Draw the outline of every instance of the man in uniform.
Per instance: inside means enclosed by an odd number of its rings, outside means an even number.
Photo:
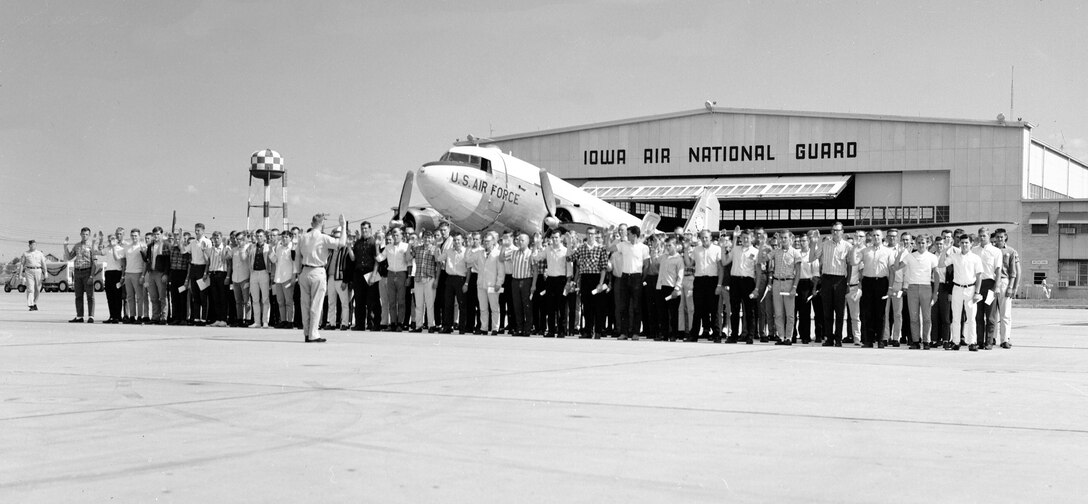
[[[22,255],[20,263],[21,269],[20,275],[23,276],[26,287],[27,299],[28,311],[38,311],[37,303],[42,287],[44,276],[46,258],[42,252],[36,249],[36,240],[28,240],[28,250]]]
[[[346,246],[346,237],[343,233],[338,237],[329,236],[322,232],[321,228],[325,218],[324,214],[315,214],[311,220],[311,230],[300,235],[295,262],[296,270],[300,271],[299,278],[299,287],[301,291],[303,333],[305,342],[321,343],[327,341],[318,335],[323,303],[327,289],[327,274],[325,270],[325,260],[331,251]],[[342,213],[339,217],[339,229],[345,229],[346,222]]]

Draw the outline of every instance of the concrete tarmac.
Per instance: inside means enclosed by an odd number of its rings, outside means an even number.
[[[383,503],[456,502],[770,502],[774,503],[915,502],[1085,502],[1088,498],[1088,451],[1088,310],[1015,309],[1014,348],[979,352],[806,346],[736,345],[326,331],[327,344],[303,344],[300,330],[103,325],[105,296],[98,293],[99,317],[94,325],[66,323],[74,314],[72,294],[43,294],[38,312],[26,312],[23,294],[0,295],[0,502],[378,502]]]

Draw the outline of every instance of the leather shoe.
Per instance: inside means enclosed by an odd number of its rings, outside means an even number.
[[[1000,344],[1000,347],[1004,349],[1011,349],[1012,345],[1007,341]]]
[[[85,320],[81,317],[75,317],[68,322],[71,323],[83,323],[84,321]]]
[[[830,340],[826,340],[820,345],[823,347],[832,347],[834,346],[834,342]]]
[[[972,352],[977,352],[978,350],[978,346],[975,344],[971,344],[968,346],[968,350]]]
[[[306,339],[305,342],[308,343],[322,343],[327,342],[325,338],[318,337],[320,338]]]

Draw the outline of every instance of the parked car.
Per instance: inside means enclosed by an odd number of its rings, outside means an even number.
[[[48,292],[71,292],[74,290],[72,277],[73,261],[56,261],[46,263],[46,270],[43,285],[44,290]],[[95,263],[93,274],[93,287],[96,292],[100,292],[104,290],[105,281],[104,276],[105,266],[105,262]]]

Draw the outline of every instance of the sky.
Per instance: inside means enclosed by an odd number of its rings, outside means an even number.
[[[706,99],[724,107],[875,114],[990,120],[1000,113],[1035,124],[1032,136],[1088,161],[1088,5],[1081,1],[686,1],[682,0],[516,1],[110,1],[0,1],[0,261],[20,255],[31,237],[47,252],[59,253],[65,236],[78,240],[79,229],[168,227],[174,210],[180,227],[203,221],[212,230],[245,229],[250,153],[269,147],[286,159],[289,218],[299,224],[318,211],[381,222],[389,220],[406,172],[438,158],[457,138],[497,136],[700,108]],[[417,190],[411,204],[424,204]]]

